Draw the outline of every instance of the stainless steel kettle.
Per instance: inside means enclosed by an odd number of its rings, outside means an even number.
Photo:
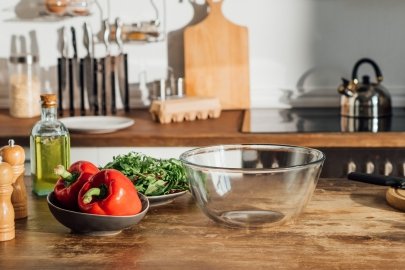
[[[372,60],[368,58],[362,58],[355,65],[352,72],[352,80],[350,81],[342,77],[343,84],[338,87],[338,91],[341,95],[341,115],[348,117],[375,118],[376,117],[386,117],[391,115],[391,98],[388,91],[381,85],[383,78],[381,71],[377,64]],[[367,63],[374,68],[376,76],[376,82],[370,82],[370,78],[368,75],[364,75],[360,83],[357,76],[360,65]]]

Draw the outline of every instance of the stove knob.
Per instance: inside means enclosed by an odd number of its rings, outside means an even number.
[[[393,170],[393,166],[391,162],[387,160],[384,165],[384,175],[386,175],[387,176],[392,174]]]
[[[366,164],[366,173],[371,174],[374,172],[375,167],[373,162],[372,161],[368,161]]]
[[[277,159],[274,158],[272,164],[271,163],[271,168],[279,168],[280,167]]]
[[[355,172],[356,170],[356,164],[352,161],[350,161],[347,166],[347,173]],[[405,167],[405,162],[404,165]]]

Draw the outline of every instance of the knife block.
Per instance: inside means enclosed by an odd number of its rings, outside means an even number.
[[[78,109],[81,116],[90,115],[115,115],[119,109],[124,109],[127,113],[130,108],[129,100],[128,65],[128,54],[122,54],[120,55],[109,55],[105,57],[97,58],[58,58],[58,112],[60,117],[64,117],[64,110],[67,110],[69,116],[76,116]]]
[[[184,97],[186,98],[181,98],[162,100],[157,100],[153,101],[150,107],[150,112],[152,116],[153,120],[160,122],[162,124],[167,124],[173,122],[180,122],[187,121],[202,120],[210,118],[219,118],[221,111],[221,107],[220,102],[218,98],[196,97]]]

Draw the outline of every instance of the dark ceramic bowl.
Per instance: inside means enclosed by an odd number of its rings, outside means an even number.
[[[48,206],[53,216],[64,226],[71,229],[73,233],[78,233],[92,235],[114,235],[120,233],[123,229],[128,228],[140,222],[149,209],[149,202],[145,195],[138,193],[142,203],[142,208],[141,212],[135,215],[127,216],[113,216],[89,214],[65,209],[60,207],[52,191],[47,197]]]

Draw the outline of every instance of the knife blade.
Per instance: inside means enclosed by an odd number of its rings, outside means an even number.
[[[101,105],[102,114],[105,115],[107,114],[107,107],[109,107],[106,102],[111,102],[110,95],[112,91],[111,82],[111,78],[112,62],[110,42],[109,40],[110,34],[110,26],[108,20],[103,20],[103,42],[105,46],[105,56],[102,61],[102,74]]]
[[[119,53],[116,57],[115,66],[116,64],[117,72],[116,80],[118,81],[117,85],[119,89],[118,93],[123,104],[125,111],[128,112],[129,110],[129,97],[127,81],[128,77],[127,76],[127,59],[124,53],[123,47],[122,32],[123,24],[120,18],[116,18],[115,23],[115,41],[119,49]]]
[[[403,178],[390,176],[378,175],[368,174],[364,173],[352,172],[347,175],[347,179],[360,182],[367,183],[384,186],[388,186],[396,188],[405,189],[405,179]]]
[[[71,87],[70,92],[71,90],[70,96],[71,100],[70,101],[70,106],[69,108],[71,115],[74,115],[74,111],[76,103],[74,97],[78,92],[78,78],[79,80],[78,71],[79,71],[78,66],[78,54],[76,38],[76,31],[74,27],[72,25],[71,30],[71,35],[73,51],[73,57],[69,63],[70,67],[70,72],[73,74],[70,74],[70,79]],[[80,101],[79,105],[82,102]]]
[[[61,35],[61,53],[60,62],[58,58],[58,96],[59,94],[58,101],[58,106],[59,116],[63,116],[64,102],[64,95],[65,95],[67,91],[67,87],[68,65],[68,61],[67,61],[69,54],[68,38],[68,34],[66,28],[67,27],[62,27]]]
[[[92,30],[89,24],[84,23],[83,28],[84,33],[83,38],[83,43],[87,53],[84,59],[84,76],[85,90],[86,94],[85,95],[85,99],[87,96],[87,103],[91,110],[95,110],[95,100],[97,99],[97,95],[95,95],[93,87],[94,76],[93,72],[96,72],[93,67],[94,46]]]

